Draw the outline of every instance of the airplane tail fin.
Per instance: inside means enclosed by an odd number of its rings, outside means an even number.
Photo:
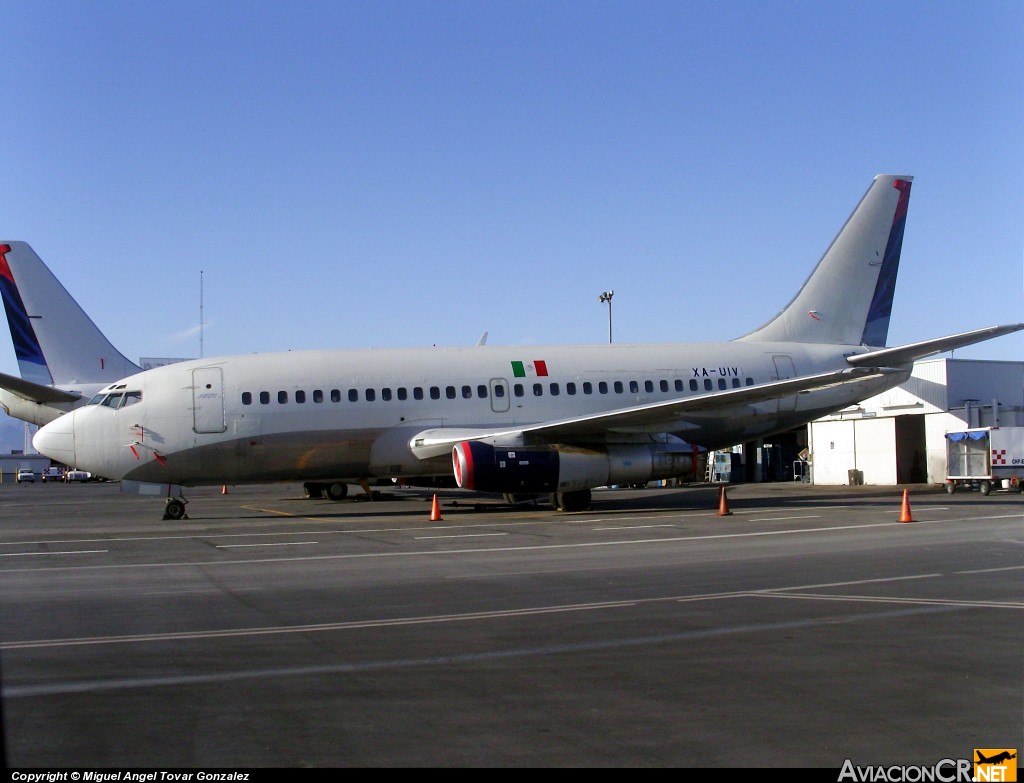
[[[785,309],[765,325],[739,339],[748,341],[821,343],[878,346],[885,346],[894,294],[912,180],[910,176],[878,175],[801,289]]]
[[[139,367],[130,361],[113,346],[27,243],[16,241],[0,241],[0,288],[22,379],[43,385],[79,383],[102,383],[113,382],[140,371]]]

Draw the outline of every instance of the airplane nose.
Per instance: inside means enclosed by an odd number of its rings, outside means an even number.
[[[56,461],[73,467],[77,465],[75,450],[74,425],[75,411],[62,416],[40,428],[33,438],[33,446],[40,453]]]

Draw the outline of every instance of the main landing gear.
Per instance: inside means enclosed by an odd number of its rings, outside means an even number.
[[[591,489],[574,491],[550,493],[549,500],[552,507],[556,510],[566,512],[584,511],[589,509],[591,505]],[[522,505],[536,500],[538,495],[527,493],[503,493],[503,500],[510,505]]]
[[[557,510],[565,512],[587,511],[590,507],[592,498],[590,489],[575,491],[551,493],[550,498],[551,505]]]
[[[326,483],[312,482],[308,482],[303,484],[304,495],[308,498],[317,499],[325,497],[333,501],[340,501],[346,498],[348,494],[348,485],[342,482],[330,482]]]

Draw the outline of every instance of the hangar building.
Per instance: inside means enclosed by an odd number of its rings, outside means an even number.
[[[911,377],[902,385],[807,425],[807,460],[810,465],[810,480],[816,484],[831,485],[855,483],[886,485],[909,483],[942,483],[946,475],[946,432],[973,427],[996,426],[1024,426],[1024,362],[968,360],[941,358],[916,362]]]

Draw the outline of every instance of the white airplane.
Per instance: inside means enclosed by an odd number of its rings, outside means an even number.
[[[188,361],[135,374],[109,385],[86,405],[42,427],[33,441],[39,452],[105,477],[182,486],[299,481],[339,499],[346,483],[386,477],[453,477],[459,487],[517,497],[550,494],[555,507],[567,511],[587,509],[593,487],[675,477],[692,472],[698,450],[726,447],[796,427],[903,382],[916,359],[1023,329],[1024,324],[996,326],[900,347],[885,348],[912,178],[881,174],[875,180],[793,301],[766,325],[730,343],[547,346],[333,350],[244,355]],[[169,498],[164,515],[175,519],[185,515],[181,498]]]
[[[21,377],[0,373],[0,405],[9,416],[35,424],[45,424],[82,405],[108,384],[142,370],[114,348],[27,243],[11,241],[0,243],[0,292],[2,296]]]

